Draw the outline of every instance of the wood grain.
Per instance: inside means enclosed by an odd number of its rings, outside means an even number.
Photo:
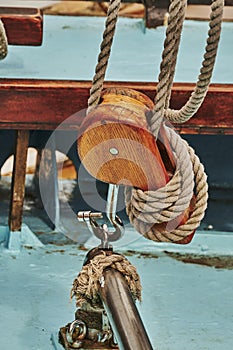
[[[169,178],[157,145],[153,136],[148,129],[145,113],[150,110],[147,106],[153,108],[153,102],[148,99],[148,106],[144,103],[146,97],[130,89],[107,89],[102,96],[100,105],[89,113],[80,129],[78,144],[78,149],[81,160],[86,169],[96,178],[105,182],[117,184],[129,185],[146,190],[150,190],[162,187],[168,182]],[[116,150],[112,154],[111,150]]]
[[[4,129],[26,129],[49,130],[59,127],[67,130],[78,129],[84,118],[91,85],[90,81],[75,81],[12,79],[0,79],[0,127]],[[177,125],[176,128],[180,133],[191,134],[233,134],[233,84],[213,84],[210,87],[204,102],[195,116],[189,121],[182,125]],[[194,88],[194,84],[186,83],[175,83],[172,90],[171,107],[177,109],[179,108],[186,102]],[[120,82],[105,82],[105,88],[114,87],[114,86],[130,88],[140,91],[153,99],[155,94],[155,83],[134,82],[130,83]]]
[[[26,164],[27,160],[27,153],[29,141],[29,131],[25,130],[18,130],[16,138],[16,148],[14,157],[14,161],[13,174],[11,186],[11,196],[9,216],[9,227],[12,232],[21,230],[22,218],[25,189]]]
[[[78,139],[78,152],[83,165],[92,176],[104,182],[115,184],[127,185],[147,191],[154,190],[164,187],[174,173],[176,168],[176,163],[174,155],[165,131],[163,126],[160,128],[159,141],[155,141],[154,137],[149,130],[146,115],[153,107],[153,102],[145,95],[131,89],[113,88],[104,90],[101,96],[99,105],[93,109],[88,114],[80,128],[81,132]],[[155,224],[154,227],[161,228],[161,226],[168,227],[172,230],[187,221],[193,209],[193,205],[196,201],[193,195],[193,200],[186,210],[174,219],[163,224]],[[185,240],[181,239],[178,243],[188,243],[192,239],[194,232],[192,232]]]

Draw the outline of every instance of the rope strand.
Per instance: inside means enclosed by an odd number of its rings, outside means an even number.
[[[7,38],[4,26],[2,21],[0,18],[0,60],[4,59],[7,55],[8,51],[8,45]]]
[[[165,74],[160,73],[157,88],[157,92],[155,100],[155,106],[151,120],[151,129],[155,137],[157,137],[160,126],[164,117],[174,123],[182,123],[187,121],[196,113],[203,101],[207,93],[215,62],[221,30],[221,26],[224,4],[224,0],[213,0],[211,11],[207,43],[205,50],[204,58],[196,86],[187,103],[179,110],[174,110],[167,108],[167,101],[170,96],[171,81],[169,81],[168,77],[171,73],[171,66],[166,63],[171,61],[172,54],[175,54],[175,50],[171,50],[168,48],[174,44],[174,38],[169,40],[167,36],[164,43],[164,48],[163,57],[161,65]],[[177,3],[181,0],[173,0],[170,7],[172,20],[180,13],[174,10],[179,7]],[[171,19],[168,26],[167,32],[170,32],[173,28],[173,24]],[[181,34],[180,33],[181,28],[177,28],[175,33]],[[184,6],[185,0],[182,0]]]
[[[92,85],[90,92],[90,96],[88,100],[88,108],[87,113],[98,104],[103,86],[104,81],[108,62],[110,56],[113,39],[115,32],[116,25],[118,17],[119,7],[120,9],[121,0],[111,0],[109,5],[106,22],[105,23],[105,29],[103,35],[103,39],[100,48],[100,52],[98,58],[98,62],[95,70],[95,74],[93,78]]]
[[[138,190],[130,188],[126,188],[126,208],[130,221],[134,226],[138,232],[146,238],[159,242],[178,242],[192,233],[199,225],[204,216],[205,211],[207,207],[208,195],[208,190],[207,177],[204,171],[204,168],[194,151],[183,139],[170,128],[166,128],[167,134],[175,155],[181,159],[177,164],[177,171],[181,176],[179,186],[181,194],[176,193],[177,187],[169,188],[173,183],[175,177],[177,180],[177,172],[170,182],[164,188],[148,193]],[[194,175],[196,186],[196,200],[194,208],[189,218],[184,225],[179,226],[178,222],[175,227],[170,226],[169,222],[182,213],[188,206],[193,192],[192,181],[188,186],[187,182],[191,180],[187,178],[190,174]],[[187,160],[191,161],[193,171],[187,170],[187,174],[183,173],[184,164]],[[188,150],[189,158],[183,158],[180,152],[180,148]],[[145,204],[145,210],[137,211],[140,206],[140,202]],[[182,181],[187,181],[183,190],[182,188]],[[159,223],[168,223],[162,226],[155,225]],[[165,191],[165,201],[163,201],[163,191]],[[177,194],[179,198],[176,199]]]

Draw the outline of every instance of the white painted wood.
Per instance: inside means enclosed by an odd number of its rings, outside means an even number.
[[[233,285],[232,270],[216,269],[209,267],[179,262],[169,257],[163,256],[156,258],[145,258],[138,253],[127,257],[137,269],[140,275],[143,288],[143,302],[138,307],[155,350],[232,350],[233,337],[232,328],[232,293]],[[1,349],[6,349],[10,348],[20,350],[30,349],[41,350],[55,350],[49,338],[63,326],[74,319],[75,305],[74,301],[70,302],[69,298],[73,280],[80,270],[86,253],[80,250],[75,246],[54,246],[50,245],[41,248],[24,250],[18,255],[1,252],[0,257],[0,279],[1,283],[0,294],[0,308],[1,320],[3,327],[0,327]]]

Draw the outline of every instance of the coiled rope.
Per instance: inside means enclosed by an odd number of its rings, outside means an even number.
[[[199,159],[192,148],[183,140],[179,136],[173,129],[168,128],[167,132],[171,146],[177,156],[177,169],[180,165],[179,171],[181,178],[178,182],[178,186],[180,186],[180,194],[175,202],[177,188],[173,191],[172,187],[169,183],[161,189],[147,193],[137,189],[127,188],[125,192],[126,194],[126,208],[130,221],[141,234],[145,237],[154,241],[163,242],[172,242],[177,243],[192,233],[199,225],[204,216],[205,211],[207,207],[208,191],[207,177],[204,171],[204,168]],[[191,174],[193,174],[196,185],[196,200],[194,209],[188,219],[184,224],[177,227],[169,226],[169,222],[176,217],[180,215],[189,204],[193,194],[192,182],[189,186],[186,181],[186,174],[181,170],[187,160],[192,166]],[[185,158],[185,160],[182,165],[179,164],[180,158],[184,151],[176,154],[176,150],[180,148],[180,140],[182,140],[183,145],[183,150],[187,150],[189,154],[189,158]],[[177,175],[176,173],[170,182],[173,182]],[[167,225],[158,226],[156,224],[167,223]],[[179,146],[174,145],[178,140]],[[184,193],[182,187],[182,183],[184,186]],[[190,174],[190,170],[186,171]],[[144,204],[147,207],[143,208]]]
[[[165,187],[156,191],[142,191],[126,187],[126,209],[130,220],[137,230],[146,237],[155,241],[178,242],[192,233],[200,224],[207,206],[208,192],[207,178],[203,166],[192,148],[185,142],[171,129],[166,126],[166,131],[177,160],[176,172],[173,177]],[[187,0],[171,0],[169,11],[168,23],[162,56],[154,106],[149,123],[150,128],[156,140],[159,130],[165,118],[174,123],[182,123],[188,120],[195,114],[205,98],[213,71],[220,36],[222,17],[224,5],[224,0],[212,0],[211,11],[207,43],[200,73],[194,90],[186,104],[179,110],[173,110],[169,108],[170,98],[182,29],[185,16],[185,11],[187,4]],[[120,4],[120,0],[112,0],[110,4],[96,69],[88,102],[88,112],[98,104],[102,90],[113,39]],[[184,208],[188,208],[193,195],[194,179],[196,200],[194,208],[185,224],[175,227],[170,227],[169,222],[183,212]],[[168,224],[158,225],[164,222]]]
[[[0,20],[0,60],[4,59],[7,55],[8,51],[8,45],[7,38],[4,26],[1,19]]]

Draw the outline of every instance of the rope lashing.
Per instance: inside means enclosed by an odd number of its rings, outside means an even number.
[[[207,178],[203,166],[191,147],[185,142],[171,129],[167,127],[166,132],[176,157],[177,163],[175,173],[166,186],[156,191],[148,191],[144,192],[138,189],[126,188],[126,206],[130,221],[140,233],[147,238],[157,241],[178,242],[187,237],[199,226],[207,206],[208,192]],[[224,0],[212,0],[208,35],[204,58],[196,86],[187,103],[179,110],[173,110],[169,108],[170,99],[180,41],[187,3],[187,0],[170,0],[168,25],[165,38],[154,106],[149,122],[149,126],[156,140],[161,126],[165,117],[171,122],[180,123],[187,121],[195,114],[205,98],[213,71],[220,36],[222,17],[224,5]],[[111,19],[107,18],[106,25],[93,83],[88,102],[88,112],[98,104],[101,94],[117,20],[119,5],[119,0],[111,0],[108,17],[111,12]],[[193,189],[195,189],[195,205],[186,222],[173,228],[170,221],[180,216],[186,207],[188,208],[193,196]],[[113,29],[109,31],[108,26],[109,21]],[[112,13],[114,7],[114,16]]]
[[[173,110],[168,108],[168,102],[170,98],[172,82],[174,74],[176,58],[178,52],[176,36],[180,37],[182,27],[182,23],[174,27],[174,23],[178,23],[177,16],[183,17],[183,14],[179,14],[179,3],[183,3],[183,7],[185,6],[186,0],[172,0],[169,10],[169,18],[161,64],[154,109],[150,123],[152,131],[156,138],[162,121],[164,117],[175,123],[182,123],[188,120],[196,113],[203,101],[206,95],[214,67],[221,30],[221,26],[224,4],[224,0],[213,0],[211,7],[211,11],[207,43],[205,50],[204,58],[196,86],[187,103],[179,110]]]
[[[140,278],[135,268],[124,256],[117,254],[112,253],[111,255],[107,255],[105,251],[101,251],[100,253],[93,258],[85,265],[83,267],[73,282],[73,286],[71,290],[71,297],[75,297],[76,301],[76,307],[82,307],[86,303],[90,304],[93,308],[103,308],[101,300],[98,293],[98,287],[101,282],[104,270],[110,267],[118,271],[124,275],[125,280],[126,280],[132,295],[135,300],[141,300],[141,294],[142,286],[141,288]]]
[[[8,51],[8,43],[6,34],[4,26],[1,19],[0,20],[0,60],[4,59],[7,55]]]

